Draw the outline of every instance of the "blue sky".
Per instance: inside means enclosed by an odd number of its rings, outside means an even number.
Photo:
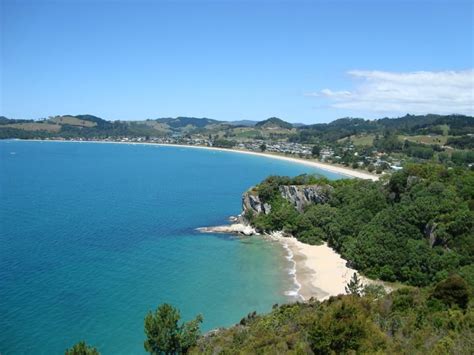
[[[187,1],[40,1],[1,0],[1,90],[0,115],[17,118],[37,118],[51,115],[91,113],[107,119],[139,119],[182,116],[207,117],[226,120],[252,119],[257,120],[277,116],[292,122],[326,122],[344,116],[373,118],[411,113],[473,113],[474,8],[471,1]]]

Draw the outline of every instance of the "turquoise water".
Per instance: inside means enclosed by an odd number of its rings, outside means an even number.
[[[137,145],[42,142],[0,141],[0,354],[30,353],[59,354],[77,341],[84,339],[105,354],[143,354],[143,320],[146,312],[163,302],[171,303],[179,308],[185,320],[201,312],[205,319],[203,330],[234,324],[251,311],[267,312],[273,304],[289,301],[284,292],[292,287],[282,249],[279,245],[256,238],[242,239],[226,235],[202,234],[195,231],[195,227],[225,224],[228,216],[240,213],[240,196],[249,187],[271,174],[296,175],[305,172],[320,172],[333,179],[338,176],[301,165],[272,159],[234,153],[184,148]]]

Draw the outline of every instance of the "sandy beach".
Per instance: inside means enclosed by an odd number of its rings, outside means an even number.
[[[350,280],[355,271],[364,284],[375,282],[359,275],[356,270],[347,267],[344,259],[325,243],[317,246],[305,244],[292,237],[283,237],[278,233],[273,233],[271,237],[281,243],[288,252],[288,259],[293,260],[295,267],[294,273],[296,289],[298,294],[303,300],[307,300],[313,297],[321,301],[333,296],[341,294],[345,294],[345,286]]]

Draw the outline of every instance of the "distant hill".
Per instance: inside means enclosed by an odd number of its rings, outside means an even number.
[[[292,123],[293,127],[295,128],[299,128],[307,125],[303,123]]]
[[[368,141],[372,141],[377,135],[381,136],[392,133],[401,137],[416,136],[433,137],[444,137],[436,141],[445,143],[449,138],[451,146],[471,146],[472,138],[450,139],[457,136],[462,137],[474,135],[474,117],[462,115],[407,115],[397,118],[383,118],[375,120],[369,120],[349,117],[338,119],[329,123],[321,123],[309,125],[293,124],[274,117],[258,122],[246,120],[228,122],[207,118],[185,117],[151,119],[140,121],[109,121],[90,114],[79,115],[60,115],[38,120],[10,119],[0,115],[0,138],[35,138],[56,137],[60,136],[65,138],[94,137],[136,137],[140,136],[159,137],[175,134],[224,136],[235,140],[242,139],[288,139],[293,142],[309,144],[330,143],[353,137],[362,137]]]
[[[213,119],[206,118],[186,117],[178,117],[174,118],[161,118],[154,120],[159,123],[166,124],[172,128],[183,128],[187,126],[193,126],[197,128],[203,128],[209,125],[222,123],[222,121],[218,121]]]
[[[257,128],[270,129],[292,129],[293,125],[291,123],[284,121],[279,118],[275,117],[271,117],[271,118],[259,122],[255,124],[256,129]]]
[[[229,121],[225,123],[229,123],[227,124],[234,126],[241,126],[252,127],[256,125],[259,121],[245,120],[239,120],[237,121]]]
[[[48,123],[62,125],[67,125],[83,127],[94,127],[98,125],[98,122],[105,125],[107,121],[106,121],[94,116],[90,116],[94,119],[87,119],[88,115],[73,116],[71,115],[65,115],[63,116],[58,116],[52,117],[48,119]]]
[[[329,123],[323,123],[303,126],[298,129],[298,134],[291,138],[293,141],[303,143],[314,143],[318,141],[332,142],[346,137],[364,134],[377,134],[382,135],[391,132],[400,135],[457,135],[474,134],[474,117],[462,115],[436,115],[432,114],[422,115],[408,115],[397,118],[384,118],[373,120],[368,120],[361,118],[344,118],[338,119]]]

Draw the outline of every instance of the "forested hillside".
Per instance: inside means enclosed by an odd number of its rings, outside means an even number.
[[[272,205],[270,214],[245,215],[256,228],[263,231],[282,230],[304,242],[312,244],[325,241],[343,255],[353,267],[370,277],[390,281],[398,281],[417,286],[426,286],[445,278],[452,272],[470,273],[474,272],[474,172],[464,169],[448,169],[442,165],[410,165],[388,178],[377,182],[353,179],[330,181],[310,176],[303,176],[295,178],[269,177],[252,191],[264,202]],[[279,185],[309,185],[316,184],[332,187],[329,200],[325,203],[313,204],[300,213],[280,195]]]
[[[408,115],[398,118],[384,118],[376,120],[366,120],[362,118],[342,118],[326,124],[319,124],[309,125],[301,127],[297,135],[293,136],[290,140],[304,143],[333,142],[342,138],[364,134],[377,134],[382,135],[388,132],[397,135],[440,135],[447,134],[455,136],[467,135],[474,132],[474,118],[470,116],[458,115],[444,115],[446,116],[427,114],[429,115]]]

